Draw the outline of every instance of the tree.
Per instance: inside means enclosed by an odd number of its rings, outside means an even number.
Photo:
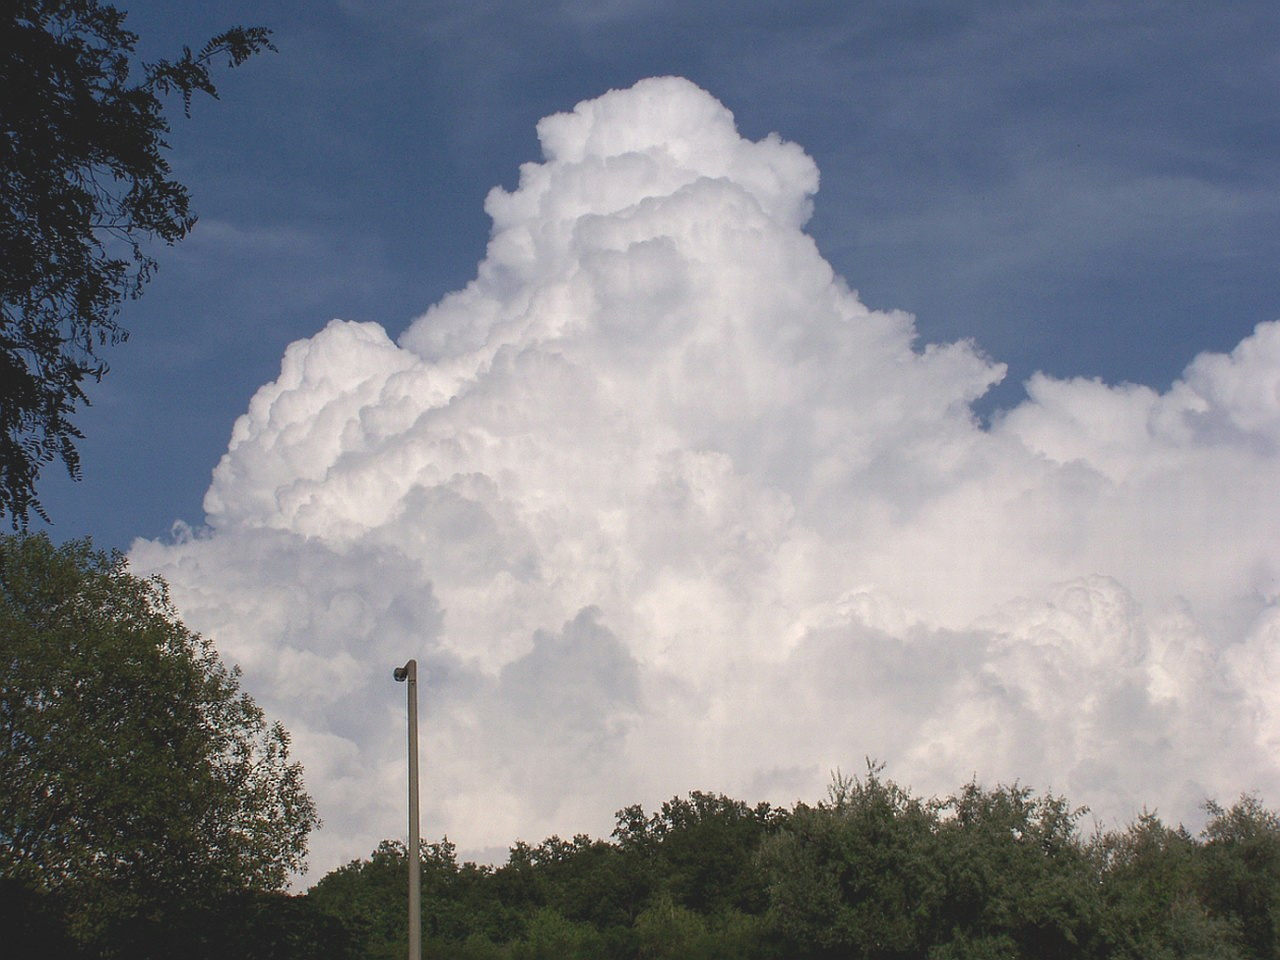
[[[1166,827],[1155,814],[1146,812],[1125,831],[1097,834],[1091,844],[1091,852],[1099,866],[1104,912],[1104,935],[1107,956],[1119,960],[1174,960],[1190,956],[1210,960],[1245,956],[1239,918],[1229,913],[1217,916],[1210,914],[1199,886],[1198,873],[1203,865],[1205,850],[1183,827]]]
[[[1211,816],[1204,830],[1199,863],[1204,902],[1211,916],[1237,923],[1241,930],[1248,957],[1267,958],[1280,957],[1280,815],[1264,807],[1258,797],[1246,794],[1228,809],[1210,800],[1204,807]]]
[[[764,840],[760,855],[770,882],[771,913],[792,957],[929,958],[933,960],[975,960],[1006,957],[1085,958],[1099,955],[1102,906],[1095,859],[1081,843],[1075,825],[1083,810],[1072,810],[1060,796],[1034,797],[1029,789],[1016,786],[984,790],[972,781],[957,796],[924,802],[881,775],[881,765],[869,764],[865,779],[851,779],[836,773],[827,801],[813,808],[798,804],[780,831]]]
[[[0,875],[75,904],[75,931],[82,940],[123,939],[122,930],[152,942],[173,910],[249,891],[278,891],[304,864],[308,834],[319,823],[298,763],[289,760],[289,737],[239,688],[238,671],[224,666],[209,642],[187,629],[175,615],[162,580],[133,577],[122,554],[95,551],[88,539],[55,547],[46,536],[0,536]]]
[[[169,128],[160,97],[179,92],[187,114],[195,91],[217,96],[209,68],[220,59],[235,67],[270,44],[268,29],[235,27],[211,39],[196,54],[186,47],[178,59],[134,64],[137,36],[123,27],[126,14],[98,0],[7,0],[0,15],[0,251],[0,513],[8,513],[14,530],[25,527],[31,511],[48,520],[34,490],[41,467],[59,457],[74,479],[80,475],[75,441],[83,437],[71,420],[81,402],[87,404],[86,379],[100,380],[107,368],[99,353],[128,336],[117,320],[121,302],[139,295],[157,265],[146,246],[155,239],[171,245],[185,236],[195,223],[186,188],[174,179],[164,155]]]
[[[1009,955],[1042,958],[1083,958],[1097,954],[1102,911],[1096,863],[1080,839],[1076,825],[1086,808],[1072,808],[1063,796],[1034,796],[1030,788],[1014,785],[983,789],[973,780],[959,792],[939,804],[940,819],[936,832],[938,861],[941,866],[945,893],[934,920],[937,935],[946,945],[938,953],[938,959]]]
[[[675,905],[708,914],[732,908],[758,914],[767,908],[765,886],[755,855],[763,837],[777,830],[785,816],[765,802],[753,807],[723,795],[694,790],[686,798],[674,797],[648,818],[638,805],[617,812],[614,836],[629,856],[642,858],[656,875],[650,885],[663,889]]]
[[[881,776],[882,765],[869,762],[865,779],[847,778],[837,770],[825,801],[814,808],[798,803],[780,832],[763,840],[760,856],[768,881],[772,916],[795,956],[856,956],[880,960],[925,956],[930,945],[931,923],[943,894],[934,841],[938,810]]]

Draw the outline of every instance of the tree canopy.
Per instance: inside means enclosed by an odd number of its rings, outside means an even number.
[[[157,265],[147,245],[156,240],[173,245],[194,226],[187,189],[173,178],[165,153],[169,129],[161,97],[178,93],[188,114],[194,92],[218,96],[210,70],[220,60],[234,67],[270,45],[268,29],[235,27],[209,40],[197,53],[186,47],[177,59],[135,63],[136,35],[124,27],[125,13],[97,0],[7,0],[0,12],[0,251],[0,499],[0,513],[8,513],[13,528],[25,527],[30,513],[46,516],[34,489],[42,466],[60,458],[73,477],[79,477],[78,431],[72,416],[86,399],[85,384],[107,372],[102,349],[127,337],[117,318],[122,301],[139,295]]]
[[[318,824],[314,803],[304,790],[301,766],[289,759],[289,738],[239,687],[238,672],[223,665],[210,644],[184,626],[172,610],[163,581],[130,575],[122,554],[95,551],[87,540],[55,546],[44,536],[0,536],[0,875],[26,889],[75,902],[75,934],[90,942],[162,929],[173,910],[235,894],[283,889],[291,873],[303,869],[308,835]]]
[[[1077,826],[1084,811],[1051,794],[1038,796],[1022,785],[983,788],[973,781],[946,798],[920,799],[870,766],[862,779],[836,775],[825,801],[783,809],[701,792],[670,800],[652,815],[635,805],[619,811],[612,842],[581,836],[512,845],[506,864],[494,867],[459,862],[449,841],[423,844],[423,924],[429,956],[451,960],[752,960],[1175,960],[1179,958],[1274,960],[1280,932],[1280,819],[1249,794],[1229,808],[1208,803],[1209,822],[1198,837],[1147,814],[1125,829],[1082,835]],[[407,856],[403,845],[384,842],[369,860],[354,862],[325,876],[306,897],[351,934],[351,957],[403,957],[408,929],[404,914]]]

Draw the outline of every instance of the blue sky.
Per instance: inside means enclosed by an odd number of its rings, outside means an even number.
[[[1273,3],[1017,3],[411,2],[403,0],[125,4],[145,57],[162,57],[236,23],[270,26],[279,49],[220,77],[222,103],[196,101],[190,121],[174,116],[171,159],[202,220],[187,242],[160,252],[161,271],[142,299],[123,308],[132,340],[109,354],[112,370],[81,417],[84,480],[73,485],[51,466],[40,491],[59,538],[92,534],[100,544],[127,547],[135,536],[161,537],[175,519],[201,524],[201,500],[235,421],[256,389],[276,376],[284,347],[336,318],[379,321],[394,337],[428,306],[472,279],[490,230],[482,199],[494,184],[513,188],[520,163],[537,160],[536,120],[650,75],[685,75],[733,110],[742,136],[755,140],[775,131],[811,154],[823,176],[808,229],[826,258],[872,308],[911,311],[923,342],[971,338],[1010,373],[976,408],[984,415],[1022,399],[1022,382],[1035,371],[1167,387],[1200,350],[1227,351],[1258,323],[1280,318],[1280,166],[1277,162],[1280,14]]]

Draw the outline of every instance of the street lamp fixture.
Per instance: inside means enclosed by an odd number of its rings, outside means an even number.
[[[393,676],[397,682],[407,682],[408,714],[408,796],[409,802],[408,825],[409,837],[408,850],[409,858],[408,862],[409,960],[421,960],[421,925],[419,791],[417,699],[417,665],[415,659],[411,659],[403,666],[394,669]]]

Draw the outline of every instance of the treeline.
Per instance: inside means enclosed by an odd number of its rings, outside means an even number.
[[[1227,808],[1209,803],[1207,824],[1197,836],[1148,814],[1122,831],[1082,833],[1082,813],[1061,797],[1005,786],[985,790],[974,782],[944,799],[920,799],[871,768],[861,779],[836,776],[824,801],[785,809],[697,791],[647,814],[639,805],[620,810],[611,839],[553,837],[535,846],[517,842],[501,867],[460,862],[449,840],[422,844],[423,932],[430,960],[766,960],[841,958],[876,960],[1037,960],[1105,958],[1117,960],[1276,960],[1280,955],[1280,817],[1249,795]],[[371,856],[330,872],[302,897],[249,889],[195,897],[159,896],[147,908],[86,915],[85,890],[45,891],[0,875],[0,923],[10,955],[20,957],[311,960],[400,960],[407,954],[407,857],[403,844],[386,841]]]
[[[836,777],[824,802],[785,809],[698,792],[670,801],[650,815],[636,805],[619,812],[612,840],[553,837],[535,846],[517,842],[501,867],[460,863],[449,841],[422,844],[423,936],[431,960],[534,960],[822,958],[977,960],[1000,958],[1258,958],[1280,958],[1280,818],[1248,795],[1228,809],[1209,803],[1207,825],[1197,837],[1147,814],[1123,831],[1081,833],[1082,812],[1063,799],[1015,786],[984,789],[973,782],[944,800],[920,800],[872,768],[861,778]],[[304,898],[341,930],[330,955],[401,959],[407,950],[407,863],[404,845],[386,841],[370,856],[329,873]]]

